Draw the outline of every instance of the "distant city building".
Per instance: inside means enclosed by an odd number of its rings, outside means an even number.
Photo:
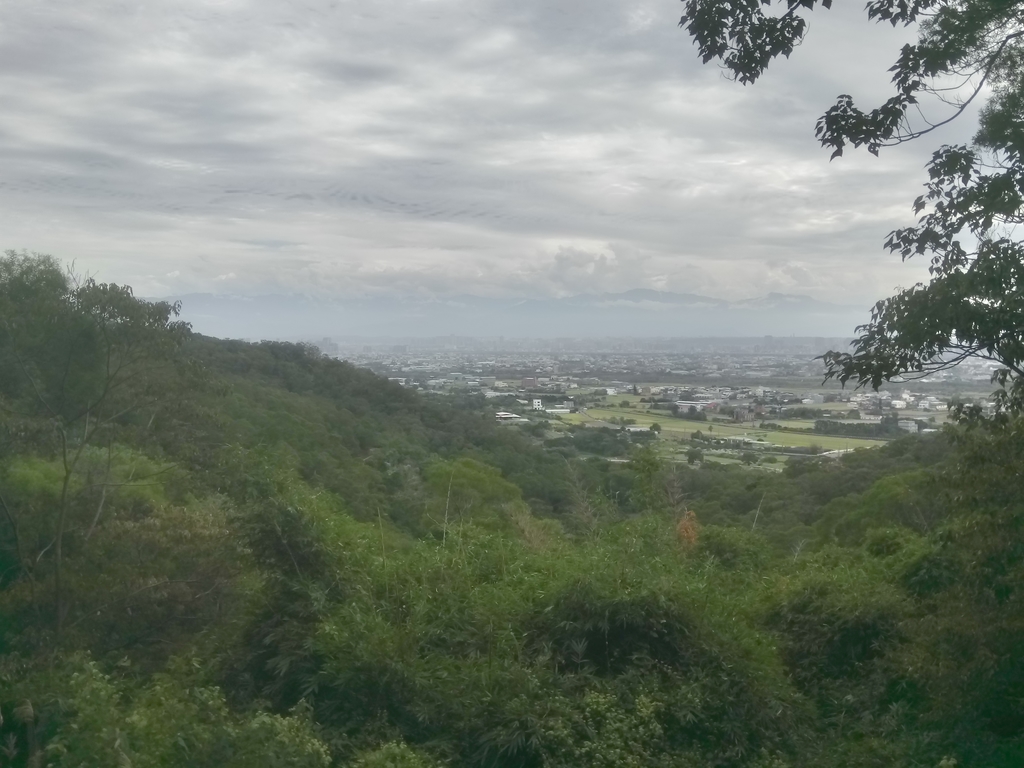
[[[509,412],[497,412],[495,415],[497,422],[522,422],[527,420],[517,414]]]
[[[680,400],[675,402],[675,405],[679,407],[680,410],[687,410],[692,407],[698,411],[702,411],[706,409],[716,409],[718,404],[710,401],[696,400],[690,401]]]
[[[541,399],[533,399],[532,406],[533,410],[544,410],[543,403]]]

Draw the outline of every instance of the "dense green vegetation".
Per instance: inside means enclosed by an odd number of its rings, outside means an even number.
[[[879,422],[842,422],[833,420],[821,419],[816,420],[813,428],[816,433],[826,434],[871,437],[891,437],[903,434],[903,430],[898,426],[899,416],[886,414]]]
[[[497,424],[481,399],[426,398],[302,345],[218,341],[192,335],[171,306],[137,301],[127,289],[72,280],[50,258],[9,254],[0,268],[0,766],[517,766],[1010,766],[1024,764],[1023,423],[1013,419],[898,440],[841,458],[790,462],[780,474],[716,465],[665,465],[650,444],[611,430],[579,430],[569,439]]]

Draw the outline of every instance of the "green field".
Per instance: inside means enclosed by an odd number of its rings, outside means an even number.
[[[568,421],[572,417],[571,423],[594,423],[622,417],[633,419],[638,425],[647,426],[656,422],[662,426],[662,437],[685,439],[698,430],[712,437],[746,437],[752,440],[785,447],[805,447],[816,445],[825,450],[840,450],[880,446],[887,441],[864,438],[827,436],[815,434],[759,429],[751,426],[691,421],[675,418],[669,414],[631,409],[611,408],[590,408],[586,414],[572,414],[562,417]],[[785,422],[779,421],[784,427],[792,423],[795,428],[809,423],[804,421]]]
[[[810,429],[814,427],[816,421],[808,419],[785,419],[774,417],[766,417],[763,421],[775,423],[788,428],[799,429]]]

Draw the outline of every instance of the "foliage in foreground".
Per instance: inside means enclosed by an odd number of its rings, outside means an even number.
[[[478,404],[429,401],[301,345],[227,343],[188,336],[167,311],[133,307],[130,292],[89,288],[119,301],[116,314],[83,301],[52,260],[15,256],[5,264],[4,299],[64,306],[51,332],[91,333],[113,317],[126,325],[156,317],[151,333],[170,337],[152,368],[142,353],[117,411],[103,411],[105,371],[92,357],[104,346],[60,346],[88,376],[66,393],[45,338],[0,325],[0,631],[0,766],[271,766],[733,766],[1009,766],[1024,763],[1023,487],[1024,427],[1019,419],[893,443],[882,449],[793,464],[777,475],[722,467],[665,467],[651,448],[633,447],[628,463],[611,463],[492,423]],[[44,407],[55,398],[102,404],[84,412]],[[135,338],[124,328],[93,341]]]
[[[864,7],[869,20],[918,28],[917,41],[904,45],[890,70],[893,93],[883,104],[866,111],[848,94],[841,94],[819,119],[814,134],[835,160],[849,147],[864,147],[876,157],[881,149],[920,139],[963,114],[979,95],[984,103],[973,145],[937,147],[929,163],[926,191],[912,203],[917,224],[889,232],[884,247],[903,258],[928,258],[930,278],[877,303],[850,351],[832,351],[824,356],[829,378],[876,387],[892,378],[946,369],[972,357],[997,363],[992,382],[999,384],[996,405],[1011,412],[1024,412],[1024,350],[1018,328],[1024,305],[1021,288],[1024,246],[1015,230],[1024,212],[1024,135],[1020,128],[1024,102],[1024,7],[1019,0],[872,0]],[[778,56],[791,56],[809,29],[806,16],[818,6],[822,12],[831,8],[831,0],[787,0],[739,3],[728,0],[684,0],[685,11],[680,23],[693,39],[705,64],[715,59],[741,84],[755,83]]]

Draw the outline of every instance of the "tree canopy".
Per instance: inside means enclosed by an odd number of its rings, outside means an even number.
[[[956,428],[830,459],[789,457],[779,472],[706,461],[696,444],[685,462],[671,462],[650,433],[554,425],[547,435],[497,425],[483,396],[426,397],[302,344],[209,340],[177,324],[172,307],[138,300],[127,287],[77,282],[47,256],[0,256],[1,331],[0,424],[0,767],[111,765],[451,768],[688,767],[759,768],[1024,765],[1024,493],[1019,468],[1024,452],[1024,420],[1009,420],[1002,430]],[[64,370],[83,373],[66,388]]]
[[[849,147],[864,147],[871,153],[925,136],[960,115],[980,95],[988,99],[981,109],[979,130],[971,146],[940,146],[928,164],[926,191],[912,204],[918,223],[889,233],[884,245],[902,258],[928,257],[931,279],[878,302],[849,352],[833,351],[824,356],[828,378],[877,388],[885,380],[926,374],[974,358],[996,361],[997,406],[1012,413],[1024,410],[1024,290],[1022,286],[1024,247],[1012,228],[1022,220],[1024,204],[1024,3],[980,0],[871,0],[865,8],[869,18],[894,25],[919,25],[918,42],[904,45],[891,69],[894,94],[878,107],[862,109],[845,93],[818,120],[815,135],[835,160]],[[718,61],[743,85],[755,82],[777,56],[790,56],[807,31],[805,15],[819,6],[828,10],[832,1],[684,0],[685,12],[680,23],[692,37],[704,62]]]

